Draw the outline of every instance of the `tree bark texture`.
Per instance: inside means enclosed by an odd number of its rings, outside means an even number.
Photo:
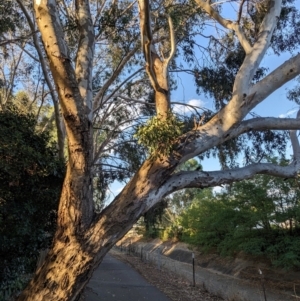
[[[170,94],[169,87],[168,70],[170,61],[173,57],[175,52],[175,41],[172,23],[171,18],[169,18],[170,35],[170,39],[171,49],[168,58],[160,58],[156,51],[153,41],[151,25],[150,9],[149,0],[139,0],[140,24],[141,36],[142,48],[144,56],[146,63],[146,70],[150,81],[153,88],[155,92],[155,98],[156,112],[157,116],[163,120],[166,120],[171,109],[170,104]]]

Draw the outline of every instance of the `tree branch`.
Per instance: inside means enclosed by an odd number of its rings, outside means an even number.
[[[249,92],[250,95],[256,92],[255,96],[252,101],[248,104],[250,110],[271,94],[282,86],[289,81],[293,79],[300,74],[300,54],[298,54],[291,58],[282,64],[261,80],[259,82],[252,86]]]
[[[4,46],[9,44],[12,43],[16,44],[19,41],[27,40],[29,38],[33,35],[37,33],[37,31],[33,31],[33,32],[29,34],[22,37],[17,37],[12,39],[6,40],[0,40],[0,46]]]
[[[79,91],[75,73],[70,58],[68,57],[69,51],[64,39],[64,36],[57,10],[56,9],[57,5],[55,0],[42,1],[36,0],[34,6],[37,22],[41,33],[42,39],[48,58],[50,67],[57,89],[61,104],[61,106],[65,120],[66,127],[69,132],[70,137],[80,145],[82,142],[80,137],[75,137],[73,132],[69,129],[77,123],[79,118],[83,121],[86,117],[86,112],[83,106],[83,100]]]
[[[151,26],[150,9],[149,0],[138,0],[139,6],[140,18],[141,38],[142,48],[144,55],[146,63],[146,70],[153,88],[157,91],[164,93],[163,89],[159,85],[156,75],[154,71],[154,65],[152,57],[152,53],[157,56],[155,49],[152,42],[153,42]]]
[[[184,171],[177,173],[173,176],[165,183],[161,189],[169,191],[166,194],[185,188],[204,188],[218,186],[224,184],[229,184],[233,182],[239,181],[250,178],[257,174],[266,174],[278,177],[290,178],[296,176],[298,171],[300,167],[300,163],[299,159],[294,161],[287,166],[282,166],[270,163],[262,163],[252,164],[245,167],[228,170],[207,172],[203,171]]]
[[[209,3],[209,1],[200,0],[196,0],[196,3],[203,9],[213,18],[221,25],[225,28],[235,31],[240,42],[246,53],[246,54],[251,52],[252,48],[243,31],[239,24],[239,20],[238,22],[234,22],[230,20],[225,19],[222,17],[220,15]]]
[[[43,73],[44,78],[48,87],[52,100],[54,107],[55,113],[55,117],[57,132],[58,145],[59,151],[59,155],[60,159],[64,159],[64,146],[65,136],[64,125],[62,121],[60,116],[60,112],[58,100],[55,94],[53,85],[49,75],[48,68],[44,55],[39,43],[38,38],[38,34],[35,28],[35,26],[25,6],[24,5],[22,0],[17,0],[20,7],[25,16],[29,26],[33,34],[33,42],[37,52]]]
[[[257,131],[272,130],[295,130],[300,129],[300,119],[282,118],[255,118],[241,122],[227,131],[222,132],[220,128],[221,126],[218,122],[218,115],[215,116],[216,122],[212,123],[216,125],[212,128],[210,122],[202,126],[196,131],[191,131],[181,136],[178,140],[178,146],[174,153],[181,156],[181,160],[179,161],[183,162],[206,151],[211,148],[219,145],[225,141],[237,137],[242,134],[253,130]],[[209,124],[209,126],[205,125]]]
[[[297,129],[290,131],[290,137],[292,145],[294,157],[294,159],[299,160],[300,154],[300,150],[299,141],[297,137]],[[297,120],[300,120],[300,110],[298,110],[297,115]],[[300,128],[299,126],[298,130]]]
[[[251,52],[247,54],[236,76],[233,87],[232,98],[229,102],[218,114],[201,128],[207,132],[214,132],[214,135],[223,137],[232,127],[236,125],[249,113],[250,109],[249,103],[253,102],[256,96],[260,91],[254,90],[254,92],[250,94],[252,83],[253,77],[259,66],[263,57],[267,51],[277,20],[278,15],[280,14],[282,0],[270,0],[269,6],[269,10],[265,16],[262,24],[259,38],[252,48]],[[204,0],[196,0],[202,2]]]
[[[285,119],[275,118],[256,118],[249,121],[245,121],[240,125],[244,133],[246,129],[250,130],[255,129],[279,129],[284,130],[296,126],[290,133],[291,140],[293,148],[293,153],[294,157],[292,162],[287,166],[282,166],[270,163],[258,163],[249,165],[241,168],[237,168],[228,170],[208,172],[202,171],[188,171],[190,172],[183,171],[175,174],[168,180],[164,186],[173,190],[167,193],[170,193],[183,188],[203,188],[217,186],[222,184],[226,184],[250,178],[257,174],[266,174],[278,177],[290,178],[296,176],[300,168],[300,150],[299,141],[297,137],[297,131],[300,127],[300,109],[297,114],[297,118],[293,120],[286,118]],[[237,134],[240,127],[232,132]]]
[[[94,29],[89,6],[89,0],[76,0],[75,3],[77,22],[80,34],[79,41],[78,49],[76,59],[76,67],[75,71],[80,93],[84,101],[89,118],[90,122],[92,119],[93,112],[92,107],[92,100],[93,96],[92,89],[92,72],[94,52]]]
[[[175,54],[176,50],[176,43],[174,31],[173,24],[172,20],[170,16],[168,16],[168,20],[170,33],[170,38],[171,50],[168,58],[165,60],[166,68],[168,68],[169,64],[169,63],[173,58]]]
[[[240,21],[242,16],[243,6],[246,0],[242,0],[239,8],[238,17],[237,24],[240,24]]]
[[[282,0],[270,0],[269,4],[269,8],[263,20],[260,28],[259,37],[253,46],[251,52],[247,54],[241,67],[236,77],[233,90],[233,93],[239,95],[239,97],[243,96],[244,94],[248,95],[249,88],[253,79],[254,75],[258,68],[270,44],[270,41],[277,23],[278,18],[280,14]],[[240,103],[241,105],[241,98]]]
[[[296,118],[295,119],[289,118],[262,117],[257,117],[259,118],[255,118],[241,122],[239,126],[235,128],[226,135],[225,140],[231,139],[236,137],[244,133],[251,131],[255,131],[276,130],[296,130],[300,129],[300,119]]]
[[[93,108],[94,112],[99,109],[101,102],[102,99],[105,93],[110,86],[120,74],[122,72],[125,65],[132,57],[135,54],[139,47],[139,45],[136,45],[131,51],[127,53],[118,66],[114,71],[110,78],[107,80],[103,86],[98,92],[94,98],[94,103]]]
[[[118,95],[116,96],[128,102],[132,102],[142,104],[151,106],[155,106],[155,103],[149,103],[143,100],[134,99],[132,98],[126,97],[122,95]],[[207,111],[207,109],[197,106],[191,105],[186,103],[178,102],[170,102],[171,105],[178,105],[188,107],[194,110],[195,112],[195,113],[199,114],[197,110]]]

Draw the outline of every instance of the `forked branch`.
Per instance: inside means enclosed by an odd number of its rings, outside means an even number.
[[[170,16],[168,16],[168,21],[170,33],[170,43],[171,47],[169,56],[163,61],[161,61],[156,51],[154,46],[151,25],[150,9],[149,0],[139,0],[140,23],[142,48],[144,56],[146,63],[146,70],[153,88],[157,91],[164,93],[166,92],[161,86],[157,77],[155,70],[154,64],[155,64],[154,60],[159,60],[162,65],[163,73],[167,74],[167,70],[169,63],[172,59],[176,51],[176,44],[174,30],[172,20]]]
[[[232,20],[224,19],[209,3],[209,1],[201,0],[196,0],[196,3],[221,25],[226,28],[232,30],[236,33],[239,40],[246,53],[250,53],[252,49],[252,48],[241,27],[239,24],[239,20],[236,22],[230,21]]]
[[[152,56],[152,51],[157,56],[153,43],[153,39],[151,27],[150,9],[149,0],[138,0],[139,5],[140,19],[141,36],[142,50],[145,58],[146,64],[146,71],[149,77],[151,83],[153,87],[156,91],[164,92],[158,83],[156,75],[154,71],[154,68]]]

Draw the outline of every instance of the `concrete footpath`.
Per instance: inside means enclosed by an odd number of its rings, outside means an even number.
[[[87,285],[84,293],[85,297],[84,301],[169,301],[171,300],[167,297],[155,287],[148,283],[144,278],[128,265],[107,254],[100,266],[95,270],[92,277]]]

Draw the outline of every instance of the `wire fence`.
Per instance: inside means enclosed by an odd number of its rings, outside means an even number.
[[[160,270],[165,269],[169,271],[173,272],[189,280],[194,287],[196,284],[196,272],[195,266],[194,253],[191,253],[190,263],[186,263],[166,257],[163,254],[166,248],[158,247],[150,250],[140,245],[130,244],[132,243],[122,244],[122,243],[115,247],[115,248],[125,254],[134,256],[139,257],[142,262],[153,264],[156,268]]]
[[[199,277],[198,271],[203,267],[197,266],[194,253],[191,253],[190,263],[183,262],[179,260],[172,259],[164,255],[165,249],[161,247],[146,249],[143,245],[133,244],[130,241],[125,244],[122,243],[114,247],[123,253],[129,255],[139,257],[142,262],[150,263],[160,270],[165,269],[187,279],[193,286],[197,285],[206,287],[204,280]],[[249,280],[259,293],[261,301],[269,301],[273,299],[267,296],[270,295],[270,288],[267,287],[267,282],[273,282],[274,289],[285,288],[281,290],[289,296],[289,300],[300,300],[300,285],[299,281],[294,282],[276,278],[272,278],[268,274],[267,279],[259,268],[257,271],[257,277],[254,277],[252,273],[243,272],[245,279],[239,277],[239,281],[245,284]],[[234,276],[231,276],[232,282],[236,281]],[[288,299],[282,299],[281,301],[287,300]],[[230,277],[228,274],[226,277]]]

